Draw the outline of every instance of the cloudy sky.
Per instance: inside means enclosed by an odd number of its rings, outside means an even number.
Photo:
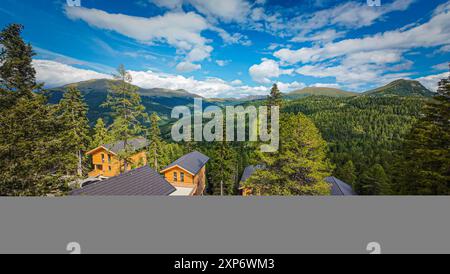
[[[450,0],[381,0],[382,6],[370,7],[365,0],[129,0],[81,0],[81,7],[69,7],[66,0],[0,0],[0,28],[14,22],[25,25],[24,38],[34,46],[37,54],[34,61],[39,81],[45,82],[48,88],[84,80],[110,77],[119,64],[125,64],[132,74],[134,84],[146,88],[184,89],[206,97],[240,97],[248,95],[266,94],[272,83],[278,83],[283,92],[310,86],[336,87],[347,90],[361,92],[400,78],[417,79],[431,89],[435,88],[437,80],[446,76],[450,59]]]

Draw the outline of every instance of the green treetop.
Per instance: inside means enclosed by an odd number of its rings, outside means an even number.
[[[280,119],[280,147],[278,152],[274,153],[259,153],[258,158],[258,162],[263,168],[257,172],[243,185],[252,189],[255,195],[280,195],[284,196],[297,195],[330,195],[331,190],[329,185],[323,180],[327,177],[331,175],[331,166],[326,157],[327,151],[327,146],[313,122],[302,114],[283,114]]]
[[[105,124],[103,120],[104,119],[99,118],[96,123],[94,129],[94,133],[90,147],[92,149],[96,148],[102,145],[108,144],[112,141]]]
[[[277,106],[281,107],[282,105],[282,94],[279,89],[277,85],[278,84],[274,84],[271,90],[270,95],[268,98],[268,105],[269,107],[273,106]]]

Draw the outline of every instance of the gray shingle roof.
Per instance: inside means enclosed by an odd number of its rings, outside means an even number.
[[[148,141],[144,138],[136,138],[128,141],[128,145],[132,148],[133,151],[137,151],[142,149],[148,146]],[[125,145],[124,141],[119,141],[115,143],[103,145],[103,147],[117,154],[124,150],[125,149]]]
[[[148,166],[144,166],[115,177],[72,191],[69,195],[78,196],[168,196],[177,190],[159,174]]]
[[[163,169],[164,170],[168,169],[175,166],[179,166],[184,169],[195,175],[204,167],[209,160],[210,158],[203,154],[197,151],[193,152],[183,156],[168,166]]]
[[[241,183],[245,182],[248,179],[253,175],[253,173],[257,171],[261,167],[252,165],[247,167],[246,167],[244,171],[241,179]]]
[[[334,177],[329,177],[325,178],[325,181],[331,184],[332,186],[332,196],[355,196],[356,194],[350,185]]]

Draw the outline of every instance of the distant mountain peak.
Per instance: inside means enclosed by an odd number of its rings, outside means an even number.
[[[363,93],[364,95],[373,96],[411,96],[430,97],[434,96],[434,93],[425,87],[418,81],[414,80],[402,79],[398,79],[386,85]]]
[[[327,87],[307,87],[299,90],[295,90],[285,95],[288,98],[298,98],[312,96],[318,96],[339,97],[348,97],[360,95],[358,93],[350,92],[335,88]]]
[[[51,89],[54,90],[63,90],[69,86],[75,86],[82,91],[87,92],[92,91],[99,92],[103,92],[107,93],[108,91],[109,85],[113,84],[117,80],[109,79],[94,79],[92,80],[82,81],[80,82],[68,84],[62,87]],[[154,97],[180,97],[197,98],[201,98],[201,96],[189,92],[183,89],[174,90],[162,88],[152,88],[148,89],[135,86],[139,88],[138,92],[141,96]]]

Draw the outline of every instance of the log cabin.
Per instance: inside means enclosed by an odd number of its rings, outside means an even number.
[[[144,138],[137,138],[128,141],[128,145],[131,149],[133,154],[129,159],[127,163],[127,170],[125,170],[124,160],[120,160],[119,154],[125,150],[125,144],[123,140],[112,144],[108,144],[100,146],[86,153],[92,157],[92,162],[94,169],[89,173],[89,177],[113,177],[130,170],[147,165],[147,158],[145,149],[148,147],[148,141]]]
[[[188,192],[194,196],[199,196],[203,195],[206,187],[206,165],[210,158],[197,151],[195,151],[180,158],[168,166],[161,170],[161,174],[163,174],[166,180],[175,187],[176,187],[179,192]]]

